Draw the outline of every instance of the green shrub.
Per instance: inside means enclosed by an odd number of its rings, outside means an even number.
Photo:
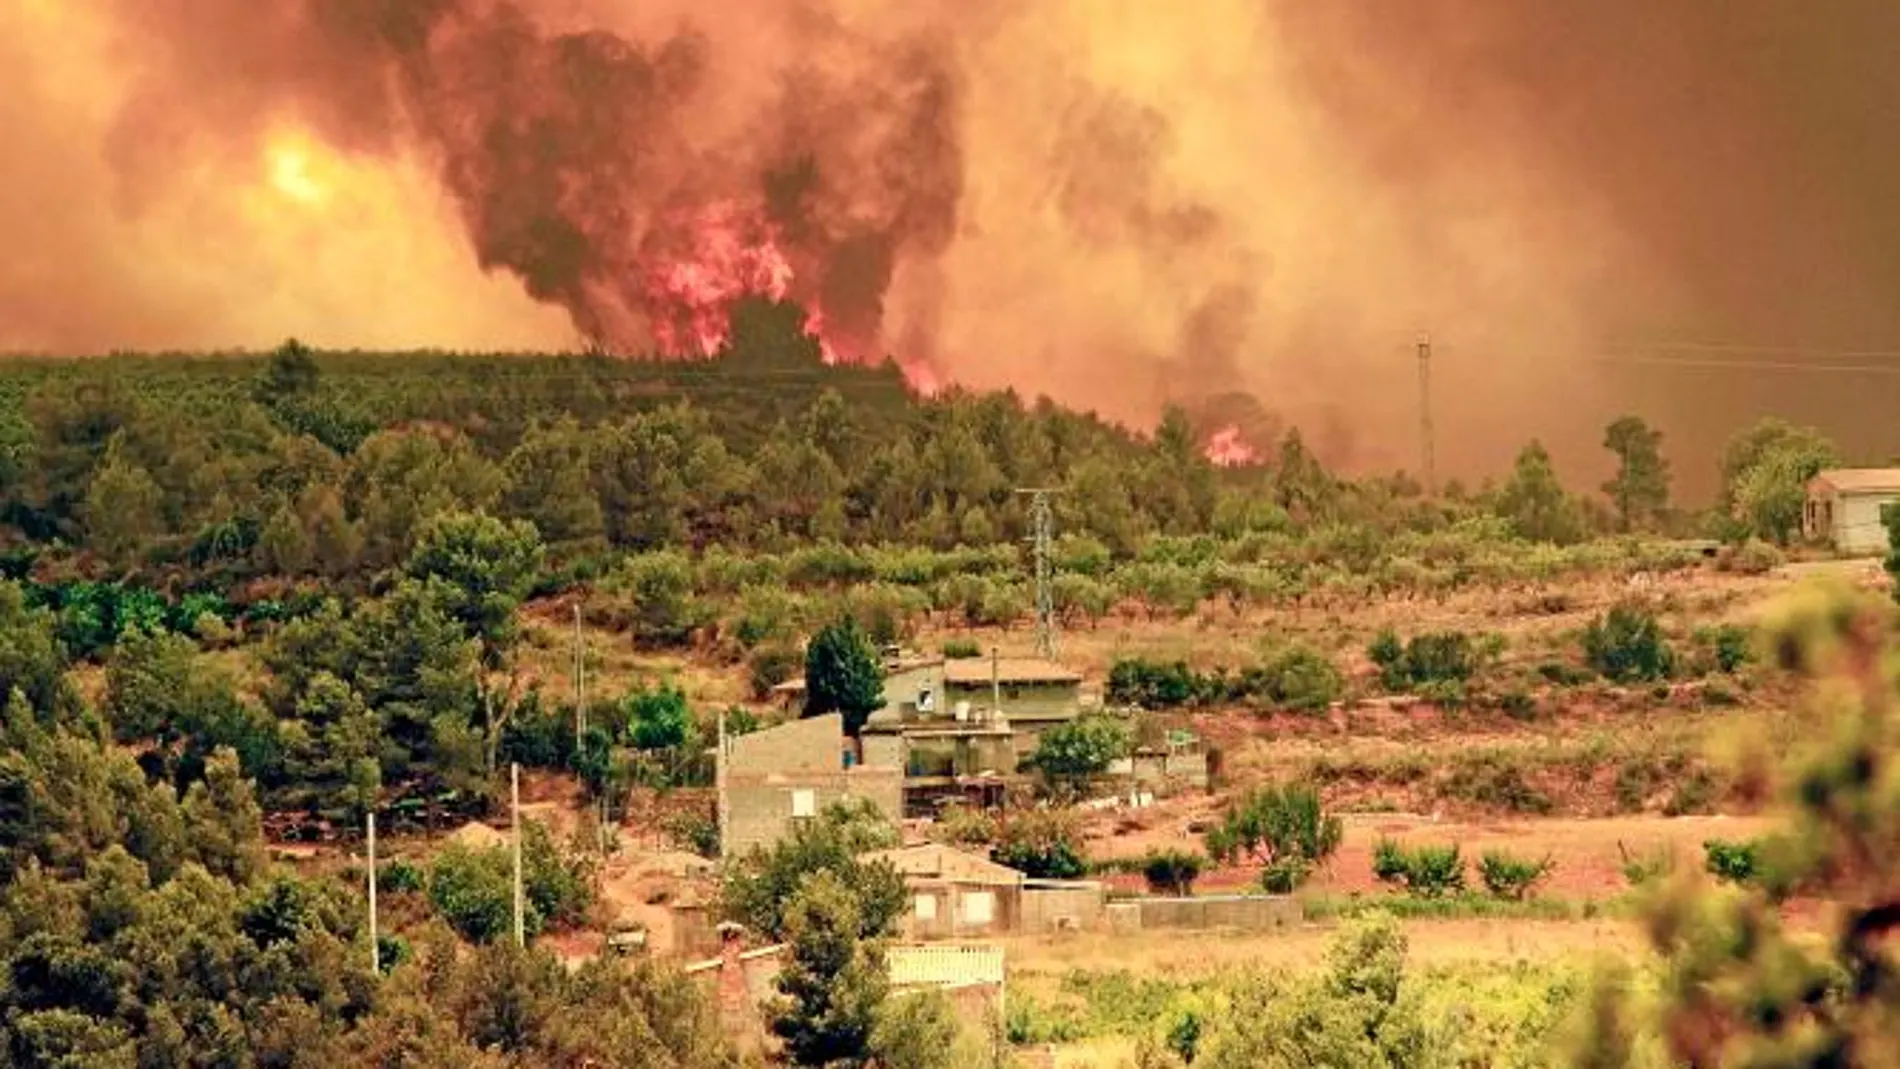
[[[1748,664],[1753,659],[1753,634],[1747,627],[1731,624],[1725,624],[1703,630],[1697,637],[1710,646],[1716,668],[1723,673],[1732,674]]]
[[[1062,810],[1030,810],[1010,815],[1002,828],[999,840],[992,850],[991,857],[997,863],[1016,869],[1032,879],[1077,879],[1085,876],[1089,868],[1072,814]]]
[[[794,646],[784,643],[767,643],[752,650],[746,660],[750,690],[755,699],[764,700],[779,685],[799,676],[804,667],[804,654]]]
[[[1466,884],[1465,866],[1460,848],[1456,844],[1442,845],[1424,844],[1409,850],[1390,840],[1381,840],[1375,847],[1373,858],[1373,872],[1381,882],[1403,886],[1408,893],[1422,897],[1433,898],[1464,891]]]
[[[987,845],[994,843],[998,834],[998,822],[989,812],[962,805],[946,807],[940,814],[936,822],[937,835],[942,841],[962,846]]]
[[[972,659],[981,657],[983,653],[981,645],[973,639],[952,639],[944,642],[941,649],[942,655],[947,659]]]
[[[1261,875],[1261,887],[1269,894],[1291,894],[1308,880],[1315,866],[1304,858],[1291,856],[1272,861],[1263,867]]]
[[[1706,871],[1723,881],[1734,883],[1747,883],[1753,881],[1760,873],[1759,841],[1736,842],[1717,839],[1712,839],[1704,842]]]
[[[1679,780],[1663,808],[1663,815],[1672,817],[1687,814],[1699,814],[1711,812],[1721,788],[1714,775],[1705,769],[1697,769]]]
[[[1271,785],[1257,788],[1231,803],[1219,823],[1204,834],[1209,856],[1229,861],[1245,853],[1263,863],[1263,879],[1275,893],[1287,893],[1304,881],[1314,866],[1336,853],[1344,830],[1340,819],[1325,812],[1318,791],[1301,783],[1283,786]]]
[[[1368,650],[1368,655],[1380,669],[1381,684],[1388,691],[1399,692],[1429,684],[1463,684],[1476,676],[1483,658],[1482,644],[1463,632],[1451,631],[1420,634],[1402,644],[1394,632],[1387,630],[1380,634]]]
[[[687,811],[681,811],[670,815],[663,822],[662,828],[672,843],[699,856],[710,859],[718,858],[720,850],[720,836],[718,822],[709,814]]]
[[[1511,719],[1519,721],[1528,721],[1536,718],[1539,710],[1536,698],[1528,691],[1520,687],[1514,687],[1497,696],[1496,701],[1497,708]]]
[[[1110,701],[1137,705],[1147,708],[1171,708],[1201,701],[1202,689],[1200,677],[1183,661],[1164,663],[1135,658],[1118,660],[1111,667],[1107,684],[1107,696]]]
[[[1532,861],[1516,857],[1504,851],[1494,850],[1485,852],[1480,861],[1479,873],[1485,887],[1493,896],[1513,900],[1524,900],[1535,885],[1549,875],[1554,868],[1554,859],[1548,855],[1539,861]]]
[[[1029,761],[1041,774],[1052,791],[1064,796],[1075,796],[1085,793],[1094,780],[1105,772],[1114,761],[1127,757],[1133,744],[1132,733],[1124,719],[1105,714],[1090,714],[1053,727],[1043,733]]]
[[[1548,814],[1555,805],[1549,796],[1529,783],[1511,754],[1480,751],[1461,755],[1439,790],[1442,796],[1515,813]]]
[[[423,890],[425,882],[423,871],[408,861],[399,859],[387,863],[380,868],[377,880],[379,889],[388,893],[406,893]]]
[[[1261,683],[1252,696],[1267,698],[1276,706],[1314,713],[1326,711],[1343,693],[1344,682],[1340,672],[1326,656],[1306,646],[1295,644],[1278,651],[1261,666]]]
[[[1718,555],[1716,563],[1718,570],[1737,574],[1753,576],[1767,574],[1785,562],[1785,556],[1777,547],[1759,538],[1752,537],[1738,546],[1725,546]]]
[[[506,849],[475,850],[453,842],[437,855],[430,869],[429,897],[436,910],[453,929],[474,943],[488,943],[502,938],[513,929],[512,858]],[[524,929],[531,936],[541,931],[542,918],[531,906],[524,911]]]
[[[1653,613],[1637,606],[1618,605],[1589,625],[1583,637],[1585,658],[1590,667],[1606,678],[1621,683],[1656,681],[1668,678],[1674,666],[1674,656]]]
[[[1193,885],[1202,872],[1205,859],[1197,853],[1175,849],[1151,851],[1142,861],[1142,873],[1152,894],[1191,895]]]
[[[1663,849],[1655,849],[1645,854],[1634,854],[1619,841],[1618,850],[1622,861],[1621,872],[1628,883],[1633,887],[1645,887],[1664,877],[1675,868],[1673,852]]]

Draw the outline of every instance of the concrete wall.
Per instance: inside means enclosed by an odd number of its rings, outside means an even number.
[[[988,937],[1020,930],[1023,891],[1017,886],[964,884],[935,880],[913,880],[909,884],[911,892],[910,907],[901,919],[901,928],[907,938],[922,940]],[[988,904],[984,906],[972,900],[987,896]]]
[[[1880,507],[1896,500],[1900,495],[1886,494],[1851,494],[1834,498],[1833,527],[1831,538],[1838,552],[1859,554],[1881,552],[1887,548],[1887,536],[1880,518]]]
[[[1297,899],[1285,896],[1213,896],[1181,898],[1144,898],[1135,900],[1141,929],[1233,929],[1249,931],[1268,931],[1289,928],[1304,921],[1303,911]]]
[[[1172,754],[1137,754],[1129,759],[1130,773],[1136,785],[1155,789],[1164,794],[1171,790],[1188,789],[1205,790],[1209,785],[1210,779],[1207,755],[1203,752]]]
[[[1019,931],[1032,936],[1066,930],[1098,931],[1103,928],[1107,894],[1102,884],[1090,882],[1027,884],[1023,891]]]
[[[1080,686],[1074,683],[1041,685],[1029,684],[1012,684],[1005,682],[1002,687],[1002,710],[1006,716],[1022,715],[1026,718],[1055,718],[1075,715],[1080,706]],[[987,679],[977,683],[948,683],[947,695],[953,708],[956,701],[968,701],[972,707],[989,707],[994,705],[992,684]]]
[[[728,857],[742,856],[757,847],[768,847],[787,835],[802,812],[814,817],[832,803],[850,800],[867,799],[895,823],[902,818],[902,771],[894,766],[843,767],[842,718],[834,714],[797,721],[730,740],[724,780],[722,844]]]
[[[906,744],[901,734],[867,733],[860,737],[864,764],[868,766],[902,768],[906,765]]]
[[[898,715],[915,715],[919,710],[919,700],[926,690],[931,697],[932,710],[939,715],[947,713],[951,707],[947,704],[943,678],[944,670],[940,662],[897,670],[887,675],[884,681],[885,708]]]
[[[775,772],[784,773],[808,771],[827,772],[842,768],[843,736],[843,720],[837,713],[797,720],[730,739],[728,745],[727,769],[729,773]]]
[[[829,806],[840,801],[868,800],[894,824],[902,819],[902,776],[899,769],[860,766],[847,770],[841,768],[825,773],[810,772],[786,774],[727,774],[727,823],[722,842],[728,857],[741,857],[758,847],[769,847],[790,834],[793,826],[802,807],[815,816]]]

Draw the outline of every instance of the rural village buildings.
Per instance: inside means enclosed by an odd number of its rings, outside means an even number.
[[[1900,501],[1900,468],[1825,469],[1807,483],[1802,533],[1806,539],[1829,542],[1839,553],[1864,554],[1885,551],[1887,538],[1880,514],[1883,505]]]

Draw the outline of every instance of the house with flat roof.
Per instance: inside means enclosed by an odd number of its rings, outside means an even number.
[[[1808,540],[1825,541],[1844,554],[1868,554],[1884,551],[1887,546],[1887,535],[1880,516],[1882,506],[1900,501],[1900,468],[1858,468],[1822,470],[1807,483],[1802,533]]]
[[[983,707],[1001,711],[1012,731],[1012,745],[1019,760],[1034,752],[1042,732],[1053,726],[1074,720],[1082,712],[1081,674],[1053,661],[1036,658],[1009,658],[994,657],[946,661],[944,668],[943,685],[945,701],[953,708],[965,704],[972,708]]]

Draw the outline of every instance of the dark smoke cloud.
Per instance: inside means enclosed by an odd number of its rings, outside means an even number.
[[[647,286],[653,267],[692,254],[712,222],[739,232],[742,244],[778,237],[794,270],[792,297],[824,309],[829,332],[868,350],[882,334],[883,302],[898,260],[939,254],[953,236],[962,171],[955,125],[959,82],[936,33],[876,41],[806,9],[790,22],[775,91],[736,124],[705,123],[703,114],[724,105],[710,37],[690,22],[651,42],[601,28],[555,29],[547,11],[502,0],[125,0],[118,14],[128,38],[149,41],[144,79],[123,114],[111,148],[133,191],[153,188],[145,175],[177,165],[197,140],[180,123],[210,126],[226,144],[290,106],[340,147],[374,153],[403,138],[416,141],[437,161],[443,185],[459,207],[481,266],[512,272],[532,296],[564,307],[587,338],[625,349],[645,348],[670,309]],[[707,21],[735,13],[708,10]]]
[[[1670,291],[1662,302],[1632,286],[1606,298],[1625,330],[1815,344],[1900,340],[1900,95],[1900,5],[1884,0],[1657,2],[1650,0],[1415,0],[1399,5],[1289,4],[1279,10],[1284,33],[1301,44],[1305,90],[1322,102],[1365,162],[1391,181],[1428,185],[1473,166],[1508,167],[1585,211],[1600,208],[1647,251],[1651,280]]]
[[[1542,436],[1563,466],[1599,462],[1602,424],[1630,409],[1662,422],[1686,474],[1738,423],[1767,409],[1865,430],[1859,449],[1900,447],[1877,433],[1897,399],[1851,377],[1625,374],[1594,359],[1627,341],[1698,341],[1847,348],[1900,348],[1899,5],[1887,0],[1418,0],[1378,5],[1279,0],[1118,5],[1028,0],[16,0],[0,9],[0,118],[9,134],[0,217],[16,251],[0,262],[0,344],[61,347],[263,344],[313,323],[335,345],[398,337],[419,345],[507,298],[468,262],[486,264],[618,349],[694,328],[656,295],[656,273],[706,255],[707,228],[778,235],[792,296],[817,306],[848,356],[922,358],[964,383],[1042,393],[1139,423],[1172,399],[1268,433],[1296,421],[1310,443],[1371,467],[1415,461],[1414,337],[1432,332],[1441,474],[1497,472],[1526,438]],[[359,219],[349,195],[320,210],[274,214],[259,171],[286,122],[365,166],[340,180],[381,207]],[[400,209],[452,214],[417,221],[414,279],[372,263],[410,239]],[[522,300],[456,340],[545,311]],[[510,338],[569,337],[537,319]],[[377,168],[428,187],[380,190]],[[782,265],[743,263],[764,278]]]

